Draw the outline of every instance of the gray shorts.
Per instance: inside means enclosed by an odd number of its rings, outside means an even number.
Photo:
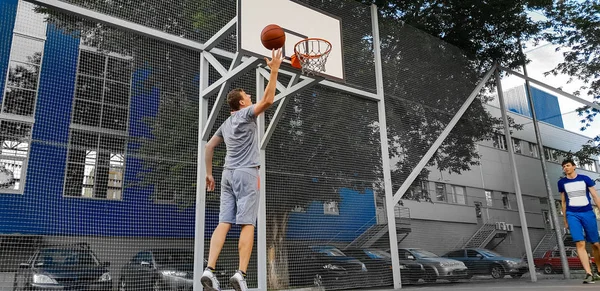
[[[259,172],[258,168],[239,168],[237,169],[224,169],[222,173],[221,188],[220,206],[219,223],[228,223],[242,225],[256,225],[259,203]]]

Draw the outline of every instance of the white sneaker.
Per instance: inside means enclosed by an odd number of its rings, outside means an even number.
[[[230,283],[236,291],[244,291],[249,290],[247,286],[246,280],[241,271],[237,271],[229,280]]]
[[[208,269],[205,269],[201,278],[201,282],[204,288],[204,290],[213,291],[221,291],[219,282],[213,272]]]

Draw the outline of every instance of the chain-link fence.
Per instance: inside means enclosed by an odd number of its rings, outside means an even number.
[[[593,131],[579,132],[579,120],[591,111],[575,116],[576,108],[590,104],[533,80],[530,89],[514,74],[501,73],[512,142],[507,142],[495,79],[482,80],[486,72],[457,48],[410,25],[379,19],[383,93],[376,91],[376,69],[371,8],[355,1],[300,1],[305,5],[341,18],[345,83],[336,88],[320,82],[287,95],[265,113],[265,125],[278,121],[264,150],[266,216],[258,219],[266,228],[264,246],[259,243],[258,231],[247,273],[248,287],[258,288],[263,277],[269,289],[321,288],[330,289],[391,286],[395,246],[391,246],[386,206],[394,210],[402,284],[445,283],[480,278],[530,275],[524,259],[526,250],[517,192],[521,192],[530,245],[539,272],[554,273],[562,271],[556,237],[563,234],[565,246],[573,247],[571,233],[564,230],[557,180],[563,176],[561,162],[572,155],[580,173],[598,179],[598,158],[587,159],[577,152],[593,137]],[[199,126],[206,126],[200,112],[201,85],[218,83],[223,72],[212,66],[203,74],[201,45],[235,17],[237,1],[138,1],[51,1],[39,6],[26,1],[11,0],[0,3],[0,84],[2,100],[0,115],[0,290],[28,290],[32,288],[97,288],[105,290],[193,290],[195,241],[197,207]],[[204,227],[204,255],[207,259],[211,235],[218,223],[221,177],[226,149],[224,144],[215,149],[213,174],[217,186],[214,192],[206,192]],[[238,267],[239,226],[231,228],[215,269],[224,289],[232,288],[227,282]],[[237,76],[224,91],[240,87],[255,100],[260,93],[260,69],[250,69]],[[224,69],[230,68],[238,44],[235,29],[216,46],[224,53],[213,55]],[[231,113],[225,101],[216,110],[215,126],[208,129],[212,135]],[[538,148],[527,92],[531,91],[543,146]],[[381,127],[382,116],[374,97],[378,92],[384,97],[386,129]],[[387,131],[389,152],[382,154],[380,131]],[[207,96],[209,113],[219,98],[216,92]],[[294,78],[280,72],[279,82],[286,87]],[[541,157],[545,154],[548,182],[544,179]],[[391,174],[391,189],[385,188],[387,171]],[[516,190],[514,171],[518,172],[520,191]],[[560,216],[553,221],[553,202]],[[392,194],[398,202],[388,206]],[[389,155],[390,170],[383,166]],[[569,248],[566,256],[577,255]]]

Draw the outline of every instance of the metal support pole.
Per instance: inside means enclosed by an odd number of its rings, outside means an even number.
[[[515,158],[514,147],[510,133],[509,123],[501,83],[499,70],[495,69],[495,75],[497,86],[498,96],[504,127],[505,138],[507,143],[507,149],[509,157],[509,161],[512,169],[513,179],[515,186],[515,190],[520,221],[523,235],[526,254],[531,280],[533,282],[537,281],[536,271],[534,263],[533,256],[524,207],[517,166]]]
[[[204,268],[203,264],[204,260],[204,243],[205,239],[204,235],[205,229],[206,182],[205,178],[206,174],[206,169],[204,161],[205,155],[204,148],[208,141],[202,137],[203,128],[208,118],[208,114],[209,100],[199,95],[199,113],[198,136],[197,165],[197,176],[195,220],[194,258],[193,290],[203,290],[200,280]],[[200,76],[199,93],[208,86],[208,80],[209,64],[202,52],[200,67]]]
[[[378,105],[379,128],[380,136],[382,168],[383,173],[385,197],[385,204],[388,226],[393,275],[394,289],[402,289],[400,266],[399,262],[398,241],[394,208],[396,204],[393,199],[389,151],[388,145],[387,128],[384,99],[384,94],[383,77],[379,34],[377,5],[371,4],[371,15],[373,31],[373,44],[375,61],[377,94],[379,98]]]
[[[543,148],[543,142],[539,127],[538,121],[530,85],[529,79],[525,78],[526,93],[530,108],[537,142],[538,150],[540,154],[541,163],[543,176],[547,190],[548,200],[550,203],[552,219],[555,227],[554,228],[559,249],[563,271],[563,275],[565,279],[570,279],[570,271],[564,245],[563,237],[559,222],[557,209],[555,203],[554,204],[555,199],[553,196],[552,187],[549,180],[545,154]],[[519,42],[521,56],[523,63],[523,72],[526,77],[528,76],[525,60],[525,56],[522,50],[521,42]]]
[[[266,223],[266,148],[260,148],[260,160],[259,179],[260,183],[259,196],[259,208],[257,226],[257,260],[258,290],[265,291],[267,290],[267,268]],[[263,77],[259,72],[260,68],[257,68],[256,73],[256,98],[257,102],[263,98],[265,82]],[[265,134],[265,114],[258,115],[258,140],[262,140]]]

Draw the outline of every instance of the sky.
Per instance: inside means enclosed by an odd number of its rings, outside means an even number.
[[[568,83],[570,77],[567,75],[560,75],[554,76],[552,75],[544,76],[544,73],[554,68],[558,64],[563,61],[563,51],[556,51],[557,46],[544,42],[537,45],[531,43],[525,44],[524,52],[531,61],[527,66],[528,75],[532,78],[569,93],[577,91],[583,84],[583,82],[575,79],[570,83]],[[581,118],[575,110],[583,105],[563,96],[557,96],[562,115],[563,122],[566,129],[589,137],[594,137],[600,134],[600,115],[595,119],[591,126],[584,131],[579,130],[582,125],[580,122]],[[512,76],[508,76],[503,79],[503,86],[504,90],[523,84],[524,80],[518,77]],[[593,96],[582,94],[580,97],[589,101],[593,101]],[[532,19],[540,19],[542,16],[536,13],[530,13]],[[554,95],[559,95],[549,91],[548,92]],[[543,88],[537,87],[545,91]]]

